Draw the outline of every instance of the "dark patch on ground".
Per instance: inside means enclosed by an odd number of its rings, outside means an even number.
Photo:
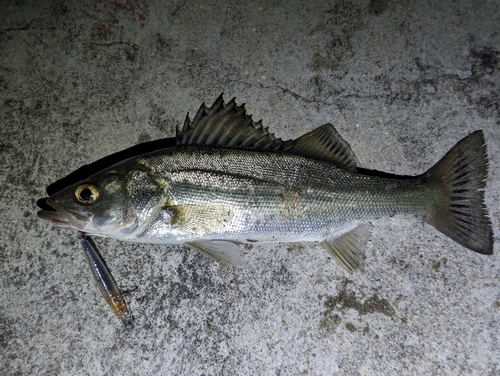
[[[462,93],[466,97],[468,102],[475,106],[480,115],[484,117],[493,117],[500,118],[500,112],[500,88],[491,81],[491,75],[495,73],[499,63],[499,57],[500,53],[497,49],[487,46],[472,48],[470,54],[472,61],[471,66],[472,76],[470,80],[466,80],[457,83],[456,90]]]
[[[330,311],[326,310],[328,311],[323,312],[322,317],[320,320],[320,329],[326,333],[330,333],[334,332],[342,320],[338,314],[334,314]]]
[[[500,89],[498,88],[495,90],[493,90],[485,94],[478,94],[477,88],[472,95],[472,89],[466,95],[470,103],[476,106],[479,114],[484,117],[488,117],[493,116],[497,118],[499,117],[500,107],[500,101],[497,99],[500,98]]]
[[[57,18],[61,18],[66,16],[68,12],[68,8],[64,1],[55,1],[51,6],[51,14],[52,16]]]
[[[204,269],[198,267],[197,263],[187,262],[188,255],[186,254],[182,263],[179,264],[177,268],[177,272],[180,282],[173,282],[171,287],[172,291],[171,298],[177,301],[184,299],[193,299],[199,296],[200,292],[208,288],[212,289],[216,287],[211,280],[206,275],[198,273]]]
[[[139,49],[140,48],[136,45],[132,44],[133,45],[124,45],[124,49],[123,49],[125,56],[126,59],[131,63],[136,61],[137,56]]]
[[[435,261],[432,262],[431,269],[432,270],[435,272],[437,272],[439,271],[441,266],[446,266],[448,260],[446,259],[448,258],[442,258],[442,259]]]
[[[156,51],[156,56],[160,58],[161,59],[166,59],[171,58],[172,48],[174,45],[175,47],[175,42],[172,38],[168,38],[159,33],[156,33],[154,40],[154,48]]]
[[[389,258],[389,262],[392,264],[397,265],[402,268],[406,268],[405,269],[409,267],[409,264],[404,260],[395,258],[394,256],[393,256]]]
[[[360,328],[356,327],[353,323],[349,322],[348,321],[345,325],[347,330],[348,330],[353,333],[358,332],[364,335],[368,335],[370,331],[368,322],[363,328]]]
[[[381,14],[387,9],[388,5],[388,0],[370,0],[370,2],[368,8],[369,12],[373,14],[379,15]]]
[[[151,141],[152,140],[151,136],[148,133],[144,132],[140,134],[138,139],[136,143],[137,144],[139,144]]]
[[[500,309],[500,300],[496,300],[492,303],[491,307],[492,305],[492,308],[496,309]]]
[[[12,338],[14,338],[14,334],[12,329],[14,326],[14,322],[13,324],[12,320],[7,320],[7,318],[0,314],[0,348],[4,350],[9,346],[9,343]]]
[[[292,273],[287,269],[285,265],[281,265],[279,268],[275,268],[272,272],[272,280],[273,284],[284,285],[288,285],[293,284],[295,280],[294,277],[293,273]]]
[[[344,311],[348,309],[354,309],[361,315],[376,313],[381,313],[391,318],[395,316],[395,311],[389,301],[374,295],[362,302],[356,296],[355,292],[349,292],[343,288],[336,296],[329,296],[325,302],[325,306],[333,310],[340,309],[338,310]]]
[[[326,296],[324,303],[326,310],[322,313],[322,317],[320,321],[320,328],[327,332],[331,332],[335,330],[342,320],[338,313],[340,312],[344,313],[347,309],[353,309],[357,311],[359,315],[364,315],[376,313],[381,313],[393,319],[396,317],[396,312],[394,308],[387,299],[381,298],[377,295],[373,295],[367,299],[363,301],[357,297],[355,292],[347,291],[347,285],[350,280],[345,280],[339,287],[337,295],[333,296]],[[346,328],[351,331],[358,331],[356,327],[351,323],[346,323]]]
[[[495,70],[498,65],[499,59],[499,51],[493,48],[489,47],[484,47],[477,49],[471,49],[471,55],[474,59],[472,66],[472,72],[474,76],[481,76],[485,74],[492,74]]]
[[[351,332],[356,332],[357,330],[356,326],[353,324],[349,322],[348,321],[345,325],[346,329],[350,331]]]

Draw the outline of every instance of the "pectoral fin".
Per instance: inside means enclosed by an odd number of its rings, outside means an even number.
[[[238,267],[246,267],[248,265],[244,258],[240,247],[236,244],[230,241],[216,240],[211,241],[204,241],[190,242],[184,243],[187,245],[202,254],[216,261],[226,263]]]
[[[329,253],[333,255],[346,270],[352,273],[360,269],[365,258],[365,250],[372,226],[371,224],[361,224],[354,229],[343,235],[337,238],[328,238],[321,243],[322,246],[327,249]]]

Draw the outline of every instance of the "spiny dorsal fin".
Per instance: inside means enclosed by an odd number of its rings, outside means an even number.
[[[356,171],[357,161],[355,155],[349,145],[338,133],[332,124],[327,123],[307,133],[292,142],[292,146],[286,151],[293,153],[329,162],[351,171]]]
[[[177,129],[177,145],[197,145],[219,147],[228,147],[272,151],[284,151],[332,163],[352,171],[356,171],[356,158],[349,145],[342,138],[331,124],[326,124],[294,140],[284,141],[268,131],[268,128],[262,127],[262,121],[254,122],[251,116],[247,115],[243,105],[237,106],[234,97],[230,102],[224,103],[222,93],[210,108],[202,103],[192,122],[187,115],[182,130]]]
[[[247,115],[244,106],[245,105],[237,106],[234,98],[227,103],[224,103],[222,93],[209,109],[203,103],[192,122],[188,115],[181,131],[177,130],[177,145],[197,145],[221,147],[228,147],[265,150],[277,150],[283,142],[281,139],[277,138],[264,127],[262,125],[262,121],[254,122],[251,116]]]

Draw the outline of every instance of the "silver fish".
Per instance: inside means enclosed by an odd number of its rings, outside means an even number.
[[[326,124],[294,140],[282,141],[245,113],[244,106],[238,106],[234,99],[225,104],[221,95],[211,107],[201,106],[192,122],[188,116],[181,130],[177,130],[176,145],[123,160],[52,195],[45,202],[50,207],[38,212],[39,217],[59,225],[90,234],[134,242],[168,244],[184,244],[214,259],[239,266],[246,264],[238,244],[260,242],[319,242],[350,272],[357,270],[363,261],[371,220],[384,216],[413,215],[428,223],[464,247],[483,254],[493,254],[493,239],[491,225],[484,202],[484,191],[487,174],[487,154],[483,132],[475,131],[460,141],[438,162],[424,174],[412,177],[377,174],[359,168],[353,152],[331,124]]]

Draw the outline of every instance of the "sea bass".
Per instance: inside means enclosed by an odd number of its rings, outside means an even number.
[[[318,242],[350,272],[358,270],[363,260],[370,231],[370,221],[383,216],[413,215],[428,223],[464,247],[482,254],[493,254],[493,238],[484,198],[488,162],[484,136],[481,130],[475,131],[457,143],[446,155],[424,174],[412,177],[378,174],[358,168],[355,154],[331,124],[326,124],[294,140],[283,141],[247,115],[244,106],[238,106],[234,99],[225,103],[221,95],[211,107],[201,106],[193,120],[188,115],[182,129],[178,129],[174,144],[120,161],[41,200],[38,216],[57,225],[88,234],[132,242],[167,244],[184,244],[214,259],[238,266],[245,265],[240,243],[299,242]]]

